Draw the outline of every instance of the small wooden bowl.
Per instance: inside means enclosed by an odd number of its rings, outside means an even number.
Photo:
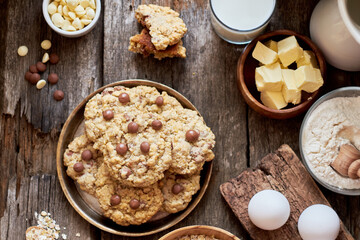
[[[208,186],[212,172],[213,162],[206,162],[201,172],[200,189],[197,194],[194,195],[192,200],[186,209],[177,213],[169,215],[163,218],[142,224],[138,226],[133,225],[129,226],[121,226],[98,213],[97,209],[93,208],[83,199],[81,194],[78,190],[75,183],[66,173],[66,168],[63,163],[63,155],[68,145],[74,138],[75,133],[84,120],[84,112],[86,103],[94,96],[104,90],[105,88],[117,86],[134,87],[142,85],[154,87],[160,91],[165,91],[170,95],[174,97],[185,107],[196,111],[200,114],[193,104],[186,98],[178,92],[171,88],[165,85],[151,81],[134,79],[135,80],[125,80],[117,82],[101,87],[86,97],[72,112],[65,123],[61,132],[58,143],[56,156],[57,172],[60,184],[65,195],[72,207],[86,220],[93,225],[101,229],[110,233],[125,236],[137,237],[149,235],[162,231],[173,226],[185,218],[195,208],[202,198]]]
[[[178,229],[175,230],[165,235],[158,240],[175,240],[180,237],[188,235],[204,235],[217,238],[217,239],[226,240],[241,240],[229,232],[219,228],[211,226],[201,225],[196,225],[192,226],[189,226]]]
[[[255,83],[255,68],[259,66],[259,62],[251,56],[255,46],[258,41],[265,42],[271,39],[277,41],[279,41],[289,36],[295,36],[300,46],[305,50],[310,50],[314,52],[323,78],[325,83],[326,73],[326,62],[320,50],[309,38],[305,36],[290,30],[276,30],[278,31],[269,32],[258,37],[248,44],[248,45],[243,51],[238,61],[237,68],[237,81],[238,87],[242,94],[247,104],[255,111],[264,116],[275,119],[286,119],[294,117],[309,109],[309,108],[320,95],[321,88],[312,94],[308,94],[302,91],[302,100],[300,104],[296,105],[289,104],[286,108],[279,110],[275,110],[267,107],[261,103],[260,96],[260,92],[257,91]]]

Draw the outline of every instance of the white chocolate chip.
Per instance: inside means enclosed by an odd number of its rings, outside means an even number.
[[[86,17],[91,20],[95,17],[95,13],[94,9],[90,8],[89,6],[87,9],[86,7]]]
[[[95,11],[96,7],[95,0],[89,0],[90,7],[94,9]]]
[[[49,60],[49,54],[47,53],[45,53],[42,58],[42,62],[45,63]]]
[[[76,16],[77,15],[73,12],[69,12],[68,14],[71,19],[74,20],[75,20]]]
[[[73,11],[79,4],[79,0],[67,0],[67,4],[69,8],[69,9]]]
[[[56,13],[52,15],[51,19],[55,26],[60,27],[62,26],[64,22],[64,18],[62,17],[60,13]]]
[[[46,85],[46,81],[43,79],[42,79],[37,82],[36,87],[37,89],[41,89]]]
[[[74,10],[78,17],[82,17],[83,16],[87,13],[84,8],[80,5],[76,7],[75,10]]]
[[[65,20],[63,25],[62,28],[63,30],[68,31],[76,31],[75,27],[72,26],[70,21],[69,20]]]
[[[59,5],[57,11],[59,14],[63,15],[62,8],[64,7],[61,5]]]
[[[51,15],[55,13],[56,13],[57,9],[57,4],[56,6],[55,2],[51,2],[53,3],[49,4],[47,10],[48,8],[48,13]]]
[[[41,47],[45,50],[46,50],[50,49],[52,44],[51,43],[49,40],[45,40],[41,42]]]
[[[90,4],[89,0],[80,0],[80,5],[85,9],[90,6]]]
[[[81,22],[85,25],[86,25],[90,24],[92,20],[85,18],[81,18]]]
[[[19,56],[26,56],[28,52],[28,48],[25,46],[20,46],[17,51]]]
[[[63,10],[63,15],[66,16],[68,16],[69,10],[68,6],[67,5],[63,7],[62,12]]]
[[[72,19],[68,16],[64,16],[64,19],[70,21],[74,20]]]
[[[85,27],[84,26],[84,25],[79,18],[76,18],[72,23],[73,27],[74,27],[79,30]]]

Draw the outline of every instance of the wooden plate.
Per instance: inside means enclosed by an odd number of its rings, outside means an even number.
[[[159,220],[145,223],[139,226],[128,226],[126,227],[118,225],[114,222],[98,213],[96,209],[91,208],[87,202],[82,197],[76,186],[75,182],[66,174],[66,168],[63,164],[63,155],[69,143],[74,139],[74,135],[84,119],[84,112],[86,103],[95,95],[103,91],[105,88],[117,86],[133,87],[141,85],[154,87],[160,91],[165,91],[170,95],[174,97],[185,107],[199,112],[190,101],[178,92],[173,89],[162,84],[146,80],[136,80],[125,80],[113,83],[100,88],[85,98],[72,112],[65,123],[61,132],[57,148],[56,159],[58,177],[64,193],[66,197],[74,209],[86,220],[93,225],[103,230],[113,234],[128,236],[143,236],[153,234],[164,230],[173,226],[185,218],[196,206],[200,201],[204,194],[208,186],[210,179],[213,165],[212,161],[204,163],[204,168],[201,172],[201,178],[200,182],[201,186],[200,191],[195,195],[187,208],[180,212],[168,216]]]
[[[196,225],[194,226],[189,226],[178,229],[171,232],[165,235],[158,240],[175,240],[179,237],[187,235],[201,235],[212,236],[218,239],[225,240],[241,240],[231,233],[219,228],[211,226],[201,225]]]
[[[260,99],[260,92],[257,91],[255,83],[255,68],[259,66],[259,62],[251,56],[255,46],[258,41],[265,42],[270,39],[278,41],[290,36],[295,36],[300,46],[305,50],[310,50],[314,52],[325,84],[326,78],[326,62],[319,48],[307,37],[291,30],[276,30],[278,31],[269,32],[259,36],[249,43],[242,53],[238,61],[237,68],[237,81],[238,87],[248,105],[255,111],[264,116],[275,119],[286,119],[294,117],[308,110],[318,97],[319,97],[322,87],[318,90],[310,94],[302,92],[302,100],[300,104],[296,105],[289,104],[286,108],[279,110],[274,110],[263,105]]]

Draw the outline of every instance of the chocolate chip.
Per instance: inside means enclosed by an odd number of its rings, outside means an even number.
[[[144,153],[148,153],[150,149],[150,144],[147,142],[142,142],[140,146],[141,151]]]
[[[124,167],[120,169],[121,172],[121,176],[127,178],[132,174],[131,168],[130,170],[128,167]]]
[[[33,73],[30,78],[30,81],[29,82],[34,85],[36,85],[36,84],[40,79],[40,75],[37,73]]]
[[[132,209],[136,209],[140,207],[140,201],[136,199],[132,199],[130,202],[130,204],[129,204]]]
[[[28,70],[25,74],[25,79],[28,81],[30,81],[30,79],[33,73],[32,73],[29,71]]]
[[[110,204],[113,206],[118,205],[121,201],[121,200],[120,196],[116,195],[112,195],[110,199]]]
[[[123,156],[125,155],[128,149],[127,145],[123,143],[119,143],[116,147],[116,149],[117,153]]]
[[[106,121],[107,121],[111,120],[114,116],[114,112],[111,110],[106,110],[104,111],[103,112],[103,116]]]
[[[38,70],[35,64],[34,65],[30,65],[29,70],[30,72],[34,73],[38,73]]]
[[[60,101],[64,99],[64,92],[60,90],[56,90],[53,95],[53,96],[56,101]]]
[[[162,122],[159,120],[154,120],[151,125],[153,126],[151,127],[155,130],[160,130],[162,127]]]
[[[176,195],[183,191],[184,189],[184,187],[182,185],[178,184],[174,184],[172,188],[172,193]]]
[[[124,92],[125,93],[121,93],[118,98],[121,103],[125,104],[129,102],[130,100],[130,98],[128,94]]]
[[[89,150],[84,150],[81,155],[81,158],[86,161],[88,161],[92,159],[93,157],[92,152]]]
[[[187,141],[189,142],[193,142],[197,141],[199,137],[199,133],[197,131],[193,130],[189,130],[186,132],[186,136],[185,136]]]
[[[50,73],[48,77],[48,82],[51,84],[56,84],[58,82],[59,78],[57,74],[55,73]]]
[[[50,53],[49,60],[51,64],[57,64],[59,61],[60,60],[58,55],[54,53],[52,53],[51,55]]]
[[[162,96],[158,96],[156,99],[155,104],[156,102],[156,105],[160,107],[161,106],[164,104],[164,100]]]
[[[138,128],[139,128],[138,124],[134,122],[130,122],[128,125],[128,132],[131,133],[136,133],[138,132]]]
[[[36,63],[36,67],[39,72],[44,72],[46,69],[46,65],[43,63],[39,61],[39,62]]]
[[[78,172],[82,172],[84,170],[84,166],[83,163],[79,162],[77,164],[76,162],[73,166],[74,171]]]

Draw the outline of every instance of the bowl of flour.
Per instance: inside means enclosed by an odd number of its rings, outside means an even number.
[[[353,179],[342,176],[335,171],[330,165],[338,155],[340,146],[344,144],[351,144],[360,150],[360,114],[360,87],[344,87],[328,93],[316,101],[309,110],[305,116],[300,131],[299,141],[300,145],[300,151],[303,163],[309,172],[316,181],[328,189],[335,192],[346,195],[360,195],[360,179]],[[344,134],[345,129],[353,129],[352,133]]]

